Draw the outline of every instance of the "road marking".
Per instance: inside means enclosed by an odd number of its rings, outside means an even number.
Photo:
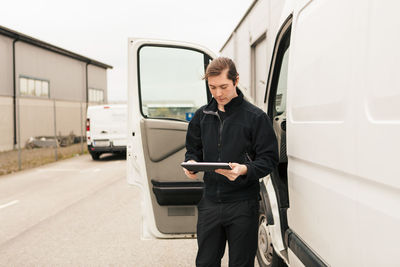
[[[13,205],[19,203],[19,200],[16,200],[12,201],[8,203],[1,205],[0,204],[0,209],[2,209]]]
[[[79,169],[63,169],[59,168],[61,169],[53,168],[44,168],[42,169],[38,169],[35,171],[40,172],[47,172],[51,171],[56,172],[65,172],[72,171],[76,171]]]
[[[84,173],[95,172],[99,172],[103,169],[99,168],[91,168],[89,169],[81,170],[80,173]]]

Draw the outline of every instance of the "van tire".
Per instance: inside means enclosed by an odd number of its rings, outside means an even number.
[[[97,152],[90,152],[91,156],[93,160],[99,160],[101,153]]]
[[[281,258],[277,254],[274,249],[271,241],[271,237],[267,227],[268,223],[264,212],[260,212],[259,220],[258,237],[258,244],[256,256],[260,267],[283,267],[287,266]]]

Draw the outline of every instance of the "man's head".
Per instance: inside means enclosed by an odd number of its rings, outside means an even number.
[[[216,100],[219,107],[224,106],[237,96],[236,88],[239,78],[234,62],[230,59],[225,57],[220,57],[213,60],[208,66],[204,77],[208,82],[209,87],[211,93]]]

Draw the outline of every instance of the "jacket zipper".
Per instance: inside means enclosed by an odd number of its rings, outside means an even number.
[[[245,154],[246,156],[250,163],[251,161],[252,163],[252,160],[247,152]]]
[[[221,161],[220,155],[221,153],[222,137],[222,132],[224,124],[224,121],[222,121],[218,113],[217,116],[220,122],[219,132],[218,149],[218,161]]]
[[[219,120],[220,124],[219,131],[218,145],[218,161],[221,161],[220,155],[221,151],[222,137],[222,132],[224,124],[224,121],[222,121],[218,113],[218,112],[209,111],[203,110],[204,113],[216,116]]]
[[[222,121],[218,113],[219,112],[208,111],[204,110],[202,111],[206,114],[209,114],[214,115],[218,117],[220,124],[219,131],[218,146],[217,144],[218,154],[218,160],[220,163],[221,159],[220,156],[221,152],[222,136],[222,132],[224,124],[224,121]],[[217,181],[217,197],[220,202],[220,186],[218,178]]]
[[[222,136],[222,132],[224,124],[224,121],[222,121],[218,113],[217,112],[217,116],[220,122],[219,133],[218,150],[218,159],[219,163],[221,160],[220,156],[221,154]],[[217,197],[220,201],[220,187],[219,180],[217,180]]]

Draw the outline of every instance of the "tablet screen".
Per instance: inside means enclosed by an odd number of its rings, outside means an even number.
[[[213,171],[217,169],[227,169],[231,170],[232,169],[228,163],[216,162],[196,162],[198,163],[190,162],[185,162],[181,163],[181,166],[190,171]]]

